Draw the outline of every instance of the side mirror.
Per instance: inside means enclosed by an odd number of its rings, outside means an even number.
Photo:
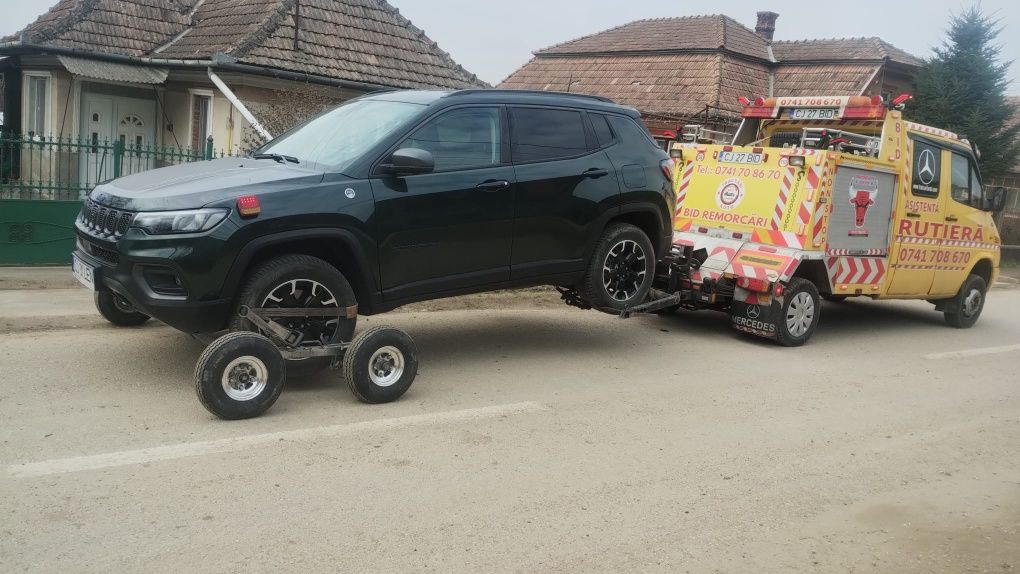
[[[435,164],[433,156],[429,151],[417,148],[403,148],[395,151],[386,162],[380,165],[380,169],[385,173],[392,175],[409,175],[424,174],[433,172],[435,168]]]
[[[988,199],[988,210],[995,213],[1000,212],[1005,208],[1007,197],[1007,190],[1003,187],[997,187],[992,190],[990,197]]]

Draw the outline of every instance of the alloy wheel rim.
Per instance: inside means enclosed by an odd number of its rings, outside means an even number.
[[[253,356],[242,356],[231,361],[224,370],[221,380],[222,387],[227,396],[236,401],[249,401],[259,396],[266,388],[268,381],[268,369],[263,361]]]
[[[808,292],[801,292],[794,295],[787,310],[786,319],[787,330],[795,337],[801,337],[809,330],[814,318],[815,310],[815,304],[813,299]]]
[[[326,287],[317,281],[302,278],[289,280],[281,283],[269,291],[262,303],[263,308],[309,308],[338,307],[339,303],[333,293]],[[304,346],[327,344],[332,341],[339,327],[339,318],[319,317],[287,317],[272,319],[289,329],[301,331],[305,335]]]
[[[404,357],[401,351],[395,347],[391,346],[384,346],[374,352],[369,361],[369,376],[372,383],[380,387],[389,387],[396,383],[404,373],[405,365]]]
[[[638,292],[646,277],[646,255],[643,249],[636,241],[626,239],[616,243],[607,253],[603,267],[602,278],[604,289],[615,301],[626,301],[634,297]]]

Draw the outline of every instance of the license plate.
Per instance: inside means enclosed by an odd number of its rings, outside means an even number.
[[[789,119],[805,119],[809,120],[816,119],[835,119],[837,116],[838,110],[829,108],[797,108],[789,110]]]
[[[72,255],[72,272],[75,278],[86,287],[91,290],[95,291],[94,271],[93,267],[83,262],[75,256]]]
[[[763,163],[763,154],[759,153],[724,151],[719,153],[718,161],[726,163],[749,164],[759,164]]]

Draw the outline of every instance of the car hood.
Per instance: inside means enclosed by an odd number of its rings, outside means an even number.
[[[98,203],[129,211],[153,211],[196,208],[241,195],[318,183],[324,175],[321,171],[304,168],[300,165],[279,163],[270,159],[256,160],[248,158],[225,158],[214,160],[190,163],[157,169],[127,176],[98,185],[89,196]]]

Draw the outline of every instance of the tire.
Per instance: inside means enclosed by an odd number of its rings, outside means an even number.
[[[203,406],[214,415],[225,420],[236,420],[256,417],[268,410],[280,396],[286,381],[286,363],[277,347],[265,336],[250,332],[234,332],[222,336],[207,347],[197,362],[194,376],[196,393]]]
[[[780,345],[788,347],[801,346],[810,338],[816,329],[819,320],[821,307],[819,293],[814,284],[804,278],[793,278],[785,290],[782,311],[776,322],[777,332],[776,340]]]
[[[122,295],[107,291],[105,292],[96,292],[94,296],[95,305],[102,317],[112,324],[118,326],[137,326],[142,324],[149,320],[151,317],[136,310]]]
[[[616,223],[607,227],[595,248],[581,289],[583,298],[594,308],[608,312],[616,313],[643,302],[652,286],[655,272],[655,253],[650,240],[642,230],[630,224]]]
[[[972,273],[962,285],[959,292],[954,298],[949,310],[944,312],[946,322],[953,327],[963,329],[972,327],[977,321],[983,309],[987,288],[987,284],[983,278]]]
[[[349,283],[340,271],[325,261],[311,256],[296,254],[273,258],[259,265],[249,273],[237,298],[237,310],[242,306],[253,308],[283,306],[299,306],[321,307],[324,301],[334,300],[333,304],[342,308],[357,304],[356,297]],[[356,326],[356,318],[348,319],[340,317],[334,329],[328,327],[326,319],[313,319],[299,318],[280,320],[284,325],[295,326],[306,325],[307,344],[334,343],[351,340]],[[333,359],[329,357],[316,357],[287,361],[289,375],[297,377],[313,375],[330,366]],[[229,326],[231,331],[259,331],[251,322],[238,316],[236,310]],[[296,281],[297,297],[286,294],[288,284]],[[284,295],[279,303],[272,298]],[[322,288],[329,294],[323,295]]]
[[[408,389],[416,377],[418,365],[416,347],[412,339],[404,332],[393,328],[380,326],[369,329],[355,338],[343,357],[343,376],[352,393],[362,402],[373,404],[392,402],[401,397]]]

